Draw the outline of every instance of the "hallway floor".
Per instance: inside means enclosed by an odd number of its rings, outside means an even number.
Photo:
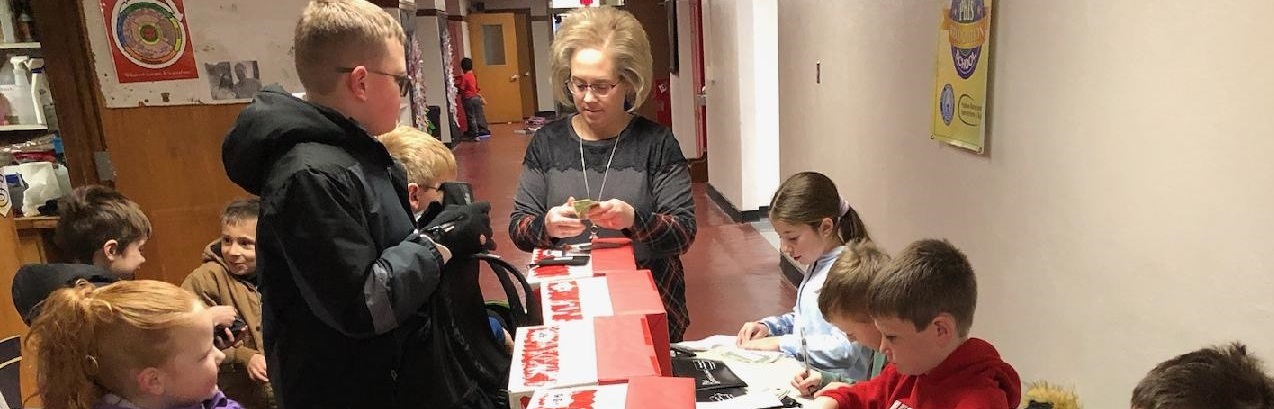
[[[689,341],[716,334],[736,334],[742,322],[792,310],[796,289],[784,279],[779,269],[777,251],[754,227],[746,223],[733,223],[728,216],[707,197],[705,184],[693,185],[698,225],[696,241],[682,258],[686,268],[687,294],[692,323],[684,337]],[[521,125],[492,124],[492,137],[484,141],[460,143],[454,150],[459,167],[459,180],[471,183],[475,191],[475,198],[492,202],[492,224],[496,234],[498,253],[516,266],[526,266],[530,255],[519,251],[508,238],[507,229],[525,148],[531,137],[512,132]],[[484,291],[491,299],[500,293],[498,282],[489,273],[483,276]]]

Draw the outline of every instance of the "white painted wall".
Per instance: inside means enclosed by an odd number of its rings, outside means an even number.
[[[681,148],[683,155],[689,158],[698,158],[702,155],[697,146],[695,123],[695,95],[697,91],[694,86],[694,72],[692,44],[695,38],[691,16],[690,0],[676,0],[679,73],[670,75],[670,98],[672,114],[672,128]]]
[[[706,71],[708,86],[708,122],[709,176],[711,184],[740,211],[754,210],[766,206],[779,181],[779,164],[774,159],[779,151],[778,116],[778,89],[777,0],[704,0],[705,18],[711,20],[705,27]]]
[[[555,111],[555,105],[552,86],[551,63],[551,45],[553,38],[552,21],[531,21],[530,25],[533,32],[532,46],[534,50],[535,77],[536,90],[537,110],[544,111]]]
[[[248,100],[212,100],[210,84],[204,73],[203,64],[227,61],[257,60],[262,84],[279,84],[289,91],[302,92],[295,70],[291,51],[295,23],[308,0],[249,1],[243,0],[230,0],[209,2],[195,1],[185,2],[185,12],[194,48],[196,66],[200,73],[200,78],[146,83],[120,84],[116,75],[100,1],[96,0],[83,0],[81,4],[85,12],[86,28],[99,83],[107,108],[134,107],[141,105],[180,105],[210,103],[240,103]],[[169,94],[167,103],[162,98],[163,92]]]
[[[1208,344],[1242,339],[1259,355],[1274,361],[1274,283],[1269,253],[1274,239],[1274,160],[1274,123],[1267,119],[1274,104],[1274,48],[1260,46],[1274,31],[1263,16],[1274,15],[1274,2],[1228,2],[1226,7],[1199,8],[1149,1],[1002,2],[996,11],[988,156],[978,156],[928,139],[939,9],[944,1],[869,2],[784,0],[780,15],[780,96],[783,109],[782,175],[814,168],[832,176],[885,247],[895,252],[919,237],[947,237],[967,253],[979,274],[980,300],[973,335],[990,339],[1028,381],[1042,379],[1075,386],[1086,408],[1126,408],[1133,385],[1156,363]],[[814,59],[823,60],[823,85],[809,80]],[[716,144],[709,164],[718,160]]]

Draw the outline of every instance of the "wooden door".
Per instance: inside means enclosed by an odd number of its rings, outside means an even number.
[[[538,105],[536,98],[536,82],[533,66],[534,62],[533,51],[531,46],[532,32],[530,28],[529,14],[523,13],[515,13],[515,20],[517,27],[517,44],[519,69],[518,80],[522,107],[520,119],[532,116]],[[548,53],[549,49],[540,52]]]
[[[485,107],[485,114],[489,122],[496,123],[521,121],[523,112],[522,75],[518,46],[524,33],[519,32],[514,13],[475,13],[467,16],[469,27],[471,54],[479,87],[488,103]]]
[[[703,40],[704,36],[703,17],[703,0],[690,0],[691,13],[690,17],[693,25],[693,38],[688,40],[692,42],[692,58],[693,84],[696,95],[694,111],[696,127],[697,157],[702,157],[706,154],[707,146],[707,113],[705,88],[704,51]]]

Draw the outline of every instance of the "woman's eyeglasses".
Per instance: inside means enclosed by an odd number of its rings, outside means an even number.
[[[578,96],[585,95],[590,89],[595,96],[606,96],[618,84],[614,83],[601,83],[589,84],[581,82],[570,82],[568,88],[572,93]]]
[[[399,88],[400,97],[404,97],[407,96],[411,88],[411,78],[409,75],[405,74],[400,75],[383,72],[364,67],[369,72],[375,74],[393,77]],[[345,73],[352,73],[355,68],[338,68],[338,72]]]

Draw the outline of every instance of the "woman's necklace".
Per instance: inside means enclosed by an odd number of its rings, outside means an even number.
[[[585,161],[583,146],[582,142],[584,138],[578,138],[581,164],[581,171],[586,189],[586,199],[600,201],[605,188],[609,173],[618,144],[623,135],[622,130],[616,138],[613,146],[603,174],[603,179],[595,200],[593,199],[587,173],[587,165]],[[590,222],[590,239],[594,239],[598,238],[597,232],[598,228],[595,223]],[[580,215],[582,219],[585,215]]]

